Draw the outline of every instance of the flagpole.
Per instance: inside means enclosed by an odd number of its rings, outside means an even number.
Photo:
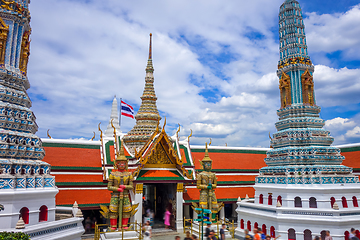
[[[122,98],[120,98],[120,105],[119,118],[119,126],[121,127],[121,104]],[[120,128],[120,129],[121,129],[122,128]]]

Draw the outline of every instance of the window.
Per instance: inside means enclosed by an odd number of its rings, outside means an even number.
[[[272,226],[270,228],[270,236],[273,238],[275,238],[275,228],[276,227]]]
[[[241,219],[240,226],[241,224],[241,229],[244,229],[244,219]]]
[[[268,205],[272,205],[272,196],[270,193],[268,196]]]
[[[251,222],[249,221],[247,221],[247,228],[250,232],[251,230]]]
[[[29,209],[27,207],[23,207],[20,211],[20,213],[19,220],[21,216],[25,224],[29,224]]]
[[[349,240],[349,231],[345,231],[344,234],[345,240]]]
[[[281,206],[282,204],[282,197],[279,195],[277,198],[277,202],[280,202]]]
[[[266,236],[267,232],[266,226],[264,223],[262,226],[262,231]]]
[[[345,197],[343,195],[342,200],[342,204],[343,208],[348,208],[347,201]]]
[[[296,207],[300,207],[301,209],[302,205],[302,201],[300,197],[295,197],[294,202],[294,206]]]
[[[44,206],[41,206],[39,210],[40,210],[39,215],[39,222],[46,221],[48,220],[48,210],[47,206],[43,205]]]
[[[260,194],[259,197],[259,204],[263,204],[263,194]]]
[[[256,221],[254,224],[254,229],[258,229],[258,223]]]
[[[307,228],[304,232],[304,240],[312,240],[312,232],[308,229]]]
[[[312,208],[317,208],[317,205],[316,198],[312,197],[309,199],[309,207]]]
[[[288,230],[288,239],[291,240],[296,240],[296,237],[295,230],[291,228],[289,229]]]
[[[356,197],[357,196],[353,196],[352,198],[353,202],[353,206],[356,207],[358,207],[358,201]]]
[[[331,204],[331,208],[333,208],[333,206],[336,201],[334,197],[332,197],[330,198]]]

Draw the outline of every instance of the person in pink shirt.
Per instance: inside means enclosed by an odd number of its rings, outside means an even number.
[[[167,209],[165,213],[164,220],[165,227],[167,230],[170,226],[170,221],[171,213],[167,207]]]

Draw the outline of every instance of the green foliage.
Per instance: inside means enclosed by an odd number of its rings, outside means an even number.
[[[28,240],[30,239],[29,235],[26,234],[21,232],[1,232],[0,235],[0,240]]]

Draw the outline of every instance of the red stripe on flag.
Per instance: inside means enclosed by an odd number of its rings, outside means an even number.
[[[134,118],[134,116],[133,115],[122,112],[121,111],[121,115],[135,119]]]
[[[122,104],[127,106],[133,110],[133,107],[130,105],[121,100],[121,104]]]

